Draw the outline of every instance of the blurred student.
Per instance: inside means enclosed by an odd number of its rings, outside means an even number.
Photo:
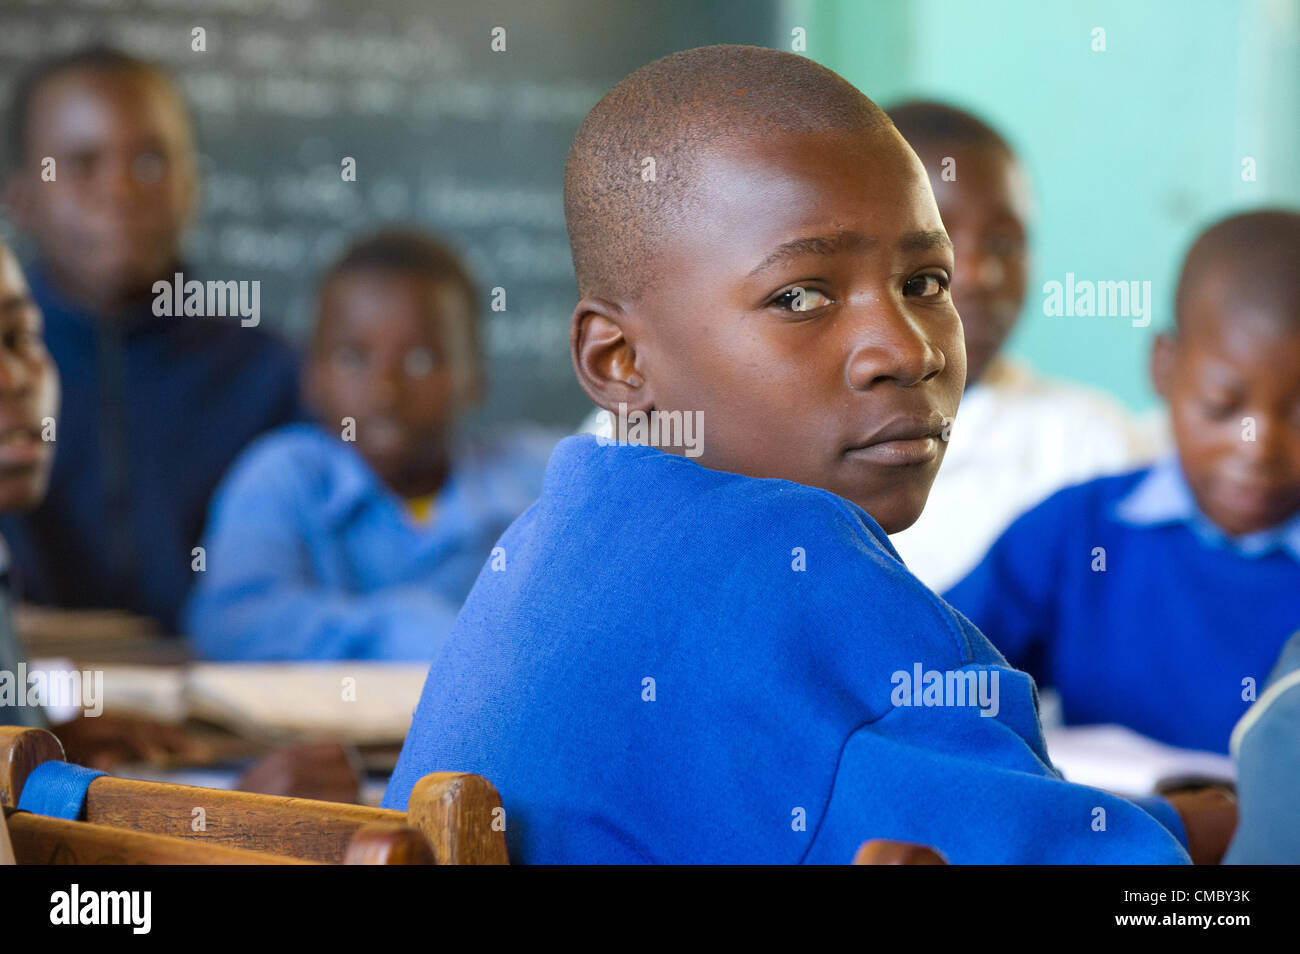
[[[955,246],[956,266],[951,291],[965,335],[969,374],[959,413],[950,431],[948,452],[923,514],[912,527],[890,538],[911,571],[939,593],[968,573],[1011,520],[1061,487],[1105,473],[1119,472],[1155,454],[1143,432],[1115,401],[1090,387],[1042,378],[1029,367],[1006,356],[1002,350],[1024,311],[1029,264],[1028,235],[1032,217],[1032,198],[1028,174],[1005,139],[982,120],[961,110],[935,102],[915,101],[888,110],[892,120],[925,165],[945,227]]]
[[[487,560],[499,571],[510,555],[491,551],[499,534],[536,499],[553,439],[522,429],[490,440],[472,439],[457,425],[483,394],[475,288],[454,253],[424,233],[389,230],[357,242],[327,271],[320,285],[318,316],[305,375],[305,397],[317,424],[291,426],[261,438],[238,460],[214,501],[206,546],[207,564],[187,609],[187,629],[199,654],[212,659],[432,659],[442,645],[468,591]]]
[[[43,342],[43,318],[11,251],[0,242],[0,512],[26,511],[39,504],[47,486],[56,443],[44,439],[49,422],[59,417],[60,385],[58,373]],[[167,757],[203,761],[211,756],[204,745],[190,741],[178,727],[141,716],[82,715],[51,726],[42,704],[30,705],[19,676],[26,659],[13,625],[8,580],[11,569],[9,554],[0,537],[0,679],[5,680],[14,697],[0,696],[0,724],[49,729],[57,735],[69,761],[110,771],[123,762],[156,762]],[[239,790],[356,802],[360,782],[347,751],[336,742],[319,742],[278,748],[257,761],[234,784]]]
[[[25,512],[38,505],[47,489],[56,444],[48,439],[51,423],[59,417],[60,378],[43,341],[43,316],[10,249],[0,242],[0,513]],[[108,767],[120,760],[156,758],[166,754],[194,753],[176,728],[146,719],[106,716],[79,717],[54,727],[71,760]],[[26,704],[27,684],[19,684],[20,664],[26,662],[12,619],[9,580],[16,568],[4,540],[0,538],[0,659],[0,678],[5,678],[13,698],[0,698],[0,724],[50,728],[43,706]]]
[[[1222,863],[1227,864],[1300,864],[1300,814],[1295,807],[1300,784],[1300,679],[1300,630],[1287,643],[1255,702],[1233,729],[1229,747],[1237,765],[1237,791],[1240,804],[1240,823]]]
[[[1177,451],[1144,470],[1098,479],[1061,491],[1014,522],[975,570],[946,595],[1013,663],[1060,692],[1064,719],[1069,724],[1118,723],[1172,745],[1227,753],[1231,730],[1257,695],[1286,638],[1300,627],[1300,288],[1300,212],[1267,210],[1232,216],[1210,227],[1195,241],[1184,262],[1176,297],[1175,327],[1155,341],[1151,363],[1154,386],[1167,403]]]
[[[479,576],[446,649],[433,665],[384,803],[401,809],[418,778],[442,765],[486,775],[501,791],[513,858],[524,863],[847,863],[865,839],[884,838],[934,847],[953,862],[1182,862],[1221,855],[1230,823],[1206,840],[1199,812],[1158,799],[1138,804],[1063,780],[1047,760],[1030,678],[1013,670],[979,632],[907,571],[886,537],[917,519],[943,456],[942,421],[956,412],[966,374],[960,322],[948,293],[953,256],[921,164],[879,108],[839,76],[800,56],[749,46],[715,46],[674,53],[627,76],[586,117],[568,154],[564,204],[581,299],[572,317],[571,352],[579,382],[597,407],[623,414],[642,440],[569,437],[553,453],[541,497],[500,539],[510,564]],[[670,175],[648,188],[634,172],[649,143]],[[1104,806],[1106,831],[1091,823]]]
[[[59,448],[46,501],[29,514],[0,519],[21,573],[22,599],[61,608],[117,608],[148,616],[174,632],[179,607],[194,577],[192,561],[210,494],[237,453],[257,434],[297,417],[296,367],[288,346],[238,317],[155,316],[153,283],[195,277],[181,257],[181,237],[194,212],[198,187],[195,148],[187,110],[172,80],[154,65],[108,49],[93,47],[43,62],[17,84],[10,115],[12,162],[5,194],[18,224],[35,247],[36,259],[28,271],[33,296],[45,315],[47,344],[63,378],[65,409],[56,433]],[[220,278],[256,280],[256,274]]]

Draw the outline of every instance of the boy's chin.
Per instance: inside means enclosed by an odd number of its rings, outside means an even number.
[[[901,491],[884,498],[853,500],[876,521],[887,535],[898,533],[912,526],[920,517],[927,499],[929,488],[928,484],[923,490]]]
[[[19,512],[31,510],[39,506],[44,497],[48,482],[48,468],[37,466],[29,468],[0,469],[0,512]]]

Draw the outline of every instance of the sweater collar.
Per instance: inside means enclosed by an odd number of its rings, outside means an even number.
[[[1152,526],[1186,524],[1206,544],[1217,547],[1229,547],[1249,558],[1262,557],[1275,550],[1281,550],[1300,563],[1300,512],[1274,527],[1234,538],[1214,524],[1199,508],[1183,474],[1177,455],[1170,455],[1155,464],[1127,495],[1116,506],[1115,514],[1120,521],[1132,526]]]
[[[450,436],[450,468],[446,479],[435,496],[435,519],[430,526],[442,537],[468,533],[472,528],[495,518],[509,522],[531,502],[501,486],[484,457],[484,449],[477,440],[458,428]],[[361,508],[383,506],[405,521],[405,502],[386,485],[365,461],[354,445],[312,426],[320,438],[332,448],[333,472],[329,495],[321,504],[324,517],[337,527],[346,524]]]

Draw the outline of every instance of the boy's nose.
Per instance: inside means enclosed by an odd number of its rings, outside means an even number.
[[[853,324],[853,337],[847,369],[848,385],[855,390],[864,390],[881,381],[889,381],[905,387],[917,384],[937,376],[946,367],[946,358],[925,328],[902,308],[893,303],[880,302],[876,306],[859,309],[860,315]]]

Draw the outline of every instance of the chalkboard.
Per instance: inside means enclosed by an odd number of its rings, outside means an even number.
[[[463,252],[483,289],[505,288],[507,310],[493,313],[484,303],[490,394],[476,424],[528,420],[571,428],[590,407],[573,379],[567,348],[568,325],[576,294],[562,212],[562,172],[568,146],[583,116],[614,83],[640,65],[674,50],[718,42],[770,45],[775,38],[776,0],[656,0],[476,0],[472,3],[410,0],[0,0],[0,78],[6,103],[16,74],[37,59],[90,42],[105,42],[164,65],[178,77],[196,117],[204,181],[200,217],[187,240],[188,260],[206,273],[229,279],[261,279],[263,324],[300,341],[311,320],[313,281],[320,268],[354,236],[388,221],[430,226]],[[356,159],[356,182],[341,177],[343,157]],[[493,51],[493,30],[504,28],[505,50]],[[194,29],[202,27],[205,50],[194,50]]]

